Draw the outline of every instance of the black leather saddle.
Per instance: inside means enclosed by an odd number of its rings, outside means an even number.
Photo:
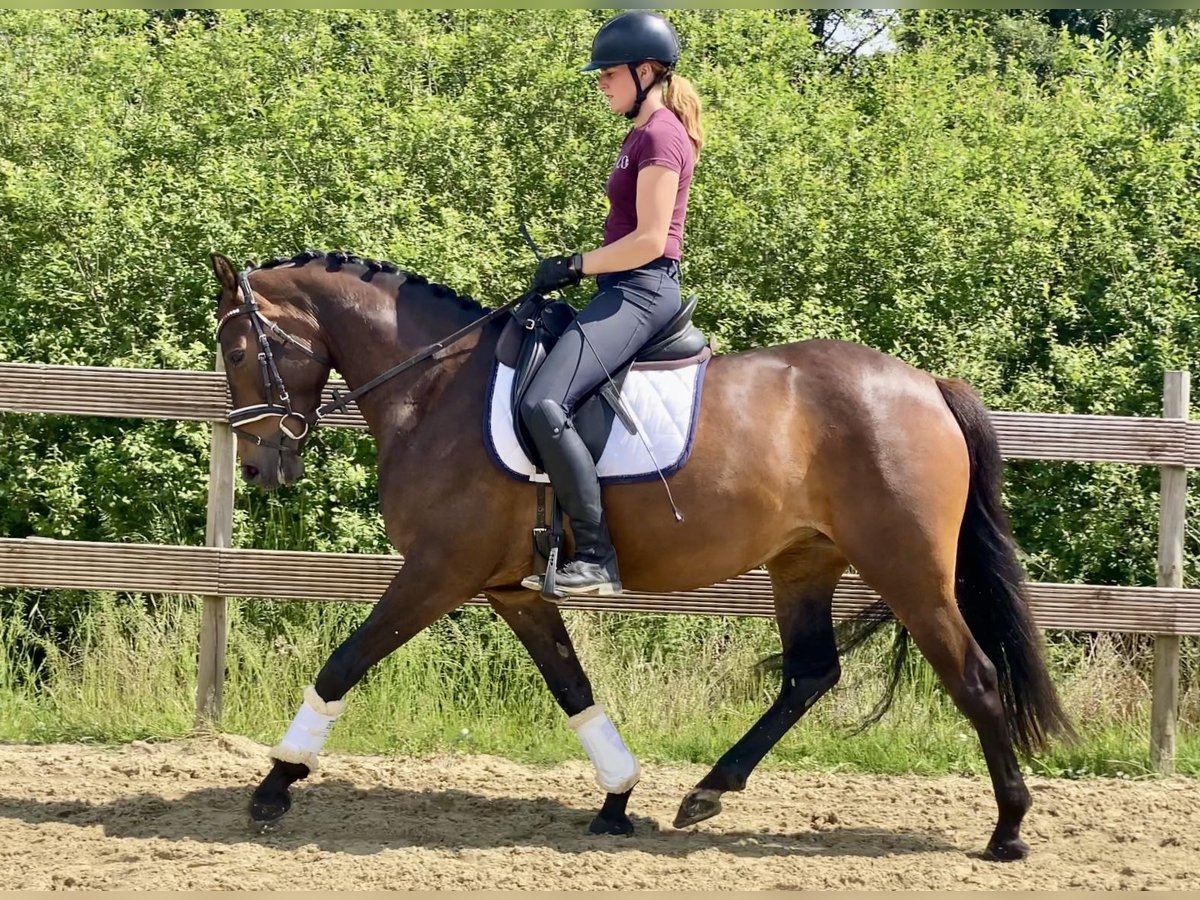
[[[692,296],[685,301],[677,314],[634,355],[633,359],[612,374],[616,390],[605,381],[580,402],[572,419],[575,427],[596,460],[602,453],[614,422],[620,415],[624,425],[634,434],[634,423],[624,418],[618,391],[633,364],[682,360],[698,356],[708,345],[708,339],[691,320],[699,298]],[[498,361],[514,369],[511,399],[516,437],[529,459],[540,466],[540,459],[519,417],[520,402],[541,365],[557,341],[579,314],[564,301],[550,301],[533,294],[529,299],[515,309],[498,342],[496,356]]]

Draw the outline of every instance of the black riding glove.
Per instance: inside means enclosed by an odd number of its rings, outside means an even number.
[[[583,278],[582,265],[582,254],[576,253],[571,255],[547,257],[539,263],[532,284],[532,291],[539,294],[544,294],[577,284]]]

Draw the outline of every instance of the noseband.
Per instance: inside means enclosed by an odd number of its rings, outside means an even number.
[[[299,413],[292,408],[290,396],[278,369],[267,332],[275,334],[284,344],[292,344],[309,358],[330,369],[334,368],[334,363],[318,355],[308,346],[283,330],[261,313],[247,279],[254,268],[249,266],[238,274],[238,283],[244,302],[222,317],[215,328],[218,342],[223,329],[233,319],[248,315],[259,347],[258,356],[264,388],[264,402],[232,410],[227,416],[233,432],[255,444],[286,453],[299,454],[299,443],[327,416],[344,409],[352,402],[381,384],[397,376],[418,363],[434,356],[470,333],[483,327],[508,310],[524,302],[541,302],[540,295],[529,293],[511,300],[444,339],[426,347],[410,358],[377,376],[359,388],[348,393],[333,392],[333,401],[320,406],[308,414]],[[280,430],[284,437],[279,444],[237,427],[271,417],[278,417]]]

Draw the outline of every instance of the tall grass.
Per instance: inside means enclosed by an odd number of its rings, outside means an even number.
[[[199,605],[193,598],[94,596],[81,607],[67,644],[44,637],[30,620],[12,617],[0,622],[0,741],[120,741],[177,737],[192,731]],[[331,736],[328,749],[355,752],[420,754],[449,750],[490,753],[537,763],[582,757],[582,751],[521,645],[487,609],[468,609],[440,621],[379,666],[349,695],[348,709]],[[777,676],[760,676],[754,663],[778,649],[772,622],[697,617],[568,613],[568,626],[600,701],[605,703],[635,753],[650,761],[712,762],[736,741],[774,698]],[[854,729],[883,690],[887,641],[884,635],[844,661],[844,679],[768,757],[764,764],[808,770],[900,773],[985,772],[976,736],[945,696],[927,664],[914,659],[895,706],[882,722],[858,734]],[[310,683],[329,653],[367,613],[364,605],[243,602],[230,603],[230,631],[223,729],[271,744],[281,735],[295,711],[303,684]],[[1083,735],[1076,747],[1056,747],[1030,764],[1032,771],[1062,776],[1147,774],[1149,695],[1143,657],[1118,637],[1054,640],[1051,655],[1056,682]],[[1182,697],[1179,771],[1200,775],[1200,687],[1192,678]]]

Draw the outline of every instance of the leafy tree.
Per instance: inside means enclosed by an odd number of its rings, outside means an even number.
[[[1062,35],[1103,44],[1107,52],[1115,53],[1141,50],[1149,44],[1156,30],[1172,30],[1200,22],[1200,10],[1190,9],[930,9],[899,11],[899,23],[894,35],[900,45],[910,49],[938,36],[955,33],[977,33],[985,35],[1000,58],[1008,64],[1023,66],[1045,78],[1057,73],[1056,60]]]

